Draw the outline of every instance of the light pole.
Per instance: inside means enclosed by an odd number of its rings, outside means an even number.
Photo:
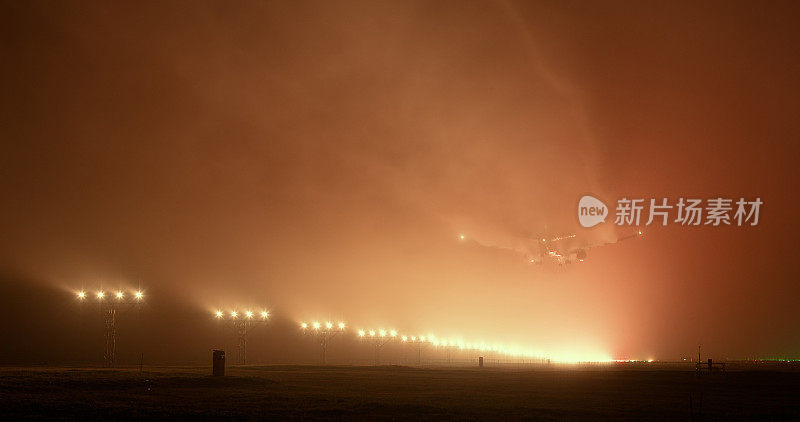
[[[383,329],[376,330],[359,330],[359,336],[362,340],[366,338],[370,339],[373,343],[375,351],[375,364],[376,366],[380,364],[380,352],[383,346],[397,337],[397,331],[393,330],[387,331]]]
[[[339,334],[344,332],[346,325],[344,322],[339,322],[335,325],[330,321],[323,323],[325,324],[315,321],[310,324],[302,322],[300,326],[304,334],[316,337],[319,341],[321,349],[322,359],[322,364],[327,365],[327,351],[328,341],[330,340]]]
[[[115,366],[116,344],[116,316],[118,308],[140,306],[143,302],[144,295],[141,290],[134,291],[127,295],[123,290],[119,290],[110,294],[102,290],[97,290],[94,296],[95,299],[93,303],[100,307],[104,318],[104,336],[105,340],[104,349],[104,366],[111,367]],[[82,303],[89,300],[89,296],[84,290],[80,290],[76,294],[78,301]]]
[[[242,312],[233,310],[226,314],[220,310],[216,310],[215,314],[216,320],[223,320],[229,323],[227,326],[234,331],[237,337],[237,365],[247,365],[247,343],[248,333],[257,326],[265,324],[269,318],[269,311],[263,310],[257,315],[251,310],[246,310]]]
[[[427,344],[425,336],[412,336],[408,337],[406,336],[402,336],[401,340],[405,343],[409,344],[414,346],[416,350],[416,365],[419,366],[421,365],[421,352],[423,345]]]

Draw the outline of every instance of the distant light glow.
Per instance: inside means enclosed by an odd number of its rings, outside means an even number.
[[[136,291],[134,294],[136,299],[139,300],[143,298],[143,293],[140,291]]]
[[[215,314],[217,318],[222,318],[223,316],[223,312],[221,310],[217,310],[215,313]]]
[[[300,324],[300,325],[302,329],[306,329],[308,328],[308,324],[304,322]]]
[[[269,316],[269,312],[265,310],[261,312],[261,316],[263,319],[267,319]]]
[[[345,323],[341,322],[338,323],[338,328],[340,329],[344,329],[345,327]]]
[[[85,299],[86,295],[87,294],[83,291],[80,291],[77,293],[77,297],[80,299]]]
[[[248,318],[252,318],[253,316],[253,312],[249,310],[245,312],[245,316]]]
[[[359,330],[358,333],[359,337],[364,337],[365,335],[365,331],[363,330]]]
[[[326,329],[331,329],[333,326],[334,325],[330,322],[326,322],[325,325]]]
[[[320,329],[321,325],[319,322],[315,321],[314,323],[313,321],[313,325],[312,323],[314,329],[316,330]]]
[[[98,299],[102,300],[104,298],[105,294],[103,291],[98,291],[96,295]]]
[[[123,299],[124,295],[125,294],[121,291],[117,291],[115,295],[117,299]]]
[[[237,311],[233,311],[229,314],[231,314],[231,317],[236,318],[238,316],[238,312]]]

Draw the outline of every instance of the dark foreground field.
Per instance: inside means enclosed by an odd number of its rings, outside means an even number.
[[[338,367],[260,366],[254,367],[228,368],[229,377],[217,378],[208,377],[209,368],[152,368],[141,373],[136,369],[107,370],[51,368],[7,368],[0,370],[0,413],[14,417],[44,417],[92,419],[126,419],[178,417],[288,418],[420,419],[507,419],[530,418],[553,419],[673,419],[678,420],[721,419],[800,419],[800,373],[795,371],[733,371],[697,376],[693,371],[616,368],[521,370],[499,369],[423,369],[400,367]]]

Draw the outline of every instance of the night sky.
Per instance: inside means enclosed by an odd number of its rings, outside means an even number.
[[[302,320],[344,320],[351,329],[378,327],[507,344],[558,356],[592,359],[600,357],[675,360],[695,354],[698,343],[715,358],[800,357],[798,268],[800,41],[796,5],[791,2],[474,2],[31,2],[0,2],[1,99],[0,109],[0,247],[0,363],[96,362],[102,358],[102,318],[88,306],[76,304],[75,291],[142,287],[147,297],[145,308],[119,316],[120,361],[132,363],[141,352],[153,363],[206,362],[210,347],[231,347],[232,336],[214,323],[212,311],[268,307],[274,318],[253,337],[254,362],[286,362],[314,360],[315,349],[296,332]],[[456,239],[461,232],[490,245],[564,234],[611,241],[635,229],[607,223],[591,230],[578,226],[576,201],[587,192],[613,206],[618,198],[762,198],[758,226],[643,227],[646,236],[589,250],[586,262],[566,268],[531,265],[517,254]]]

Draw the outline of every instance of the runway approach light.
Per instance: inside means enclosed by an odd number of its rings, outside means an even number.
[[[134,295],[137,300],[141,300],[143,297],[143,293],[140,291],[136,291],[134,294]]]
[[[253,316],[253,312],[248,310],[248,311],[245,312],[245,316],[248,318],[252,318]]]
[[[215,313],[215,314],[217,318],[222,318],[223,316],[223,312],[221,310],[217,310]]]
[[[83,291],[79,291],[77,294],[78,299],[85,299],[86,295],[87,294]]]
[[[125,294],[121,291],[116,292],[116,295],[115,295],[117,299],[123,299],[124,295]]]
[[[386,331],[381,329],[380,331],[379,329],[379,336],[381,337],[385,337],[386,335]]]
[[[261,316],[263,319],[267,319],[269,316],[269,312],[267,311],[263,311],[261,312]]]
[[[370,330],[369,333],[370,336],[373,337],[375,336],[375,332],[374,330]]]
[[[234,318],[238,317],[238,312],[236,311],[232,311],[231,313],[231,317]]]
[[[363,330],[359,330],[358,333],[359,337],[364,337],[365,335],[365,331]]]
[[[390,332],[390,336],[392,337],[396,337],[397,335],[397,331],[395,330],[391,330]]]
[[[465,240],[465,235],[461,234],[459,236],[459,240]]]
[[[345,327],[345,323],[341,322],[338,323],[338,328],[340,329],[344,329]]]
[[[100,291],[98,291],[96,295],[98,300],[102,300],[104,297],[105,296],[104,292]]]
[[[408,340],[408,337],[404,335],[401,338],[402,341],[405,342]]]
[[[334,325],[330,322],[326,322],[325,325],[327,329],[331,329],[333,326]]]
[[[308,328],[308,324],[304,322],[300,324],[301,328],[305,330],[306,329]]]
[[[313,322],[313,328],[316,330],[320,329],[321,325],[319,322]]]

